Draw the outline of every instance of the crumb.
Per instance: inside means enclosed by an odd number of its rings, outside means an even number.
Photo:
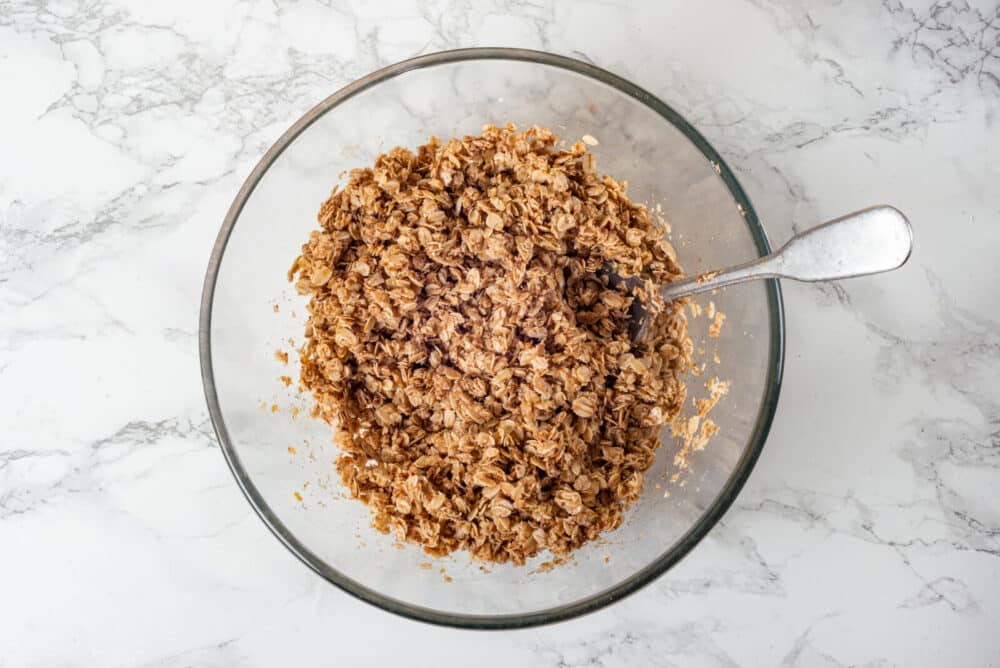
[[[599,141],[591,135],[586,134],[582,136],[582,141],[589,146],[595,146],[599,145]]]
[[[453,578],[447,575],[444,575],[443,578],[444,582],[449,583],[453,582]]]
[[[267,402],[266,401],[262,401],[261,404],[261,409],[263,410],[267,410],[268,406]]]
[[[671,425],[671,432],[674,437],[682,440],[682,445],[675,454],[674,465],[679,469],[687,468],[690,453],[704,449],[708,442],[720,429],[711,419],[707,419],[707,415],[717,404],[724,395],[728,393],[731,384],[727,381],[721,381],[717,378],[713,378],[704,384],[709,391],[709,397],[694,401],[697,408],[697,414],[684,418],[678,416]],[[677,472],[671,478],[671,482],[676,482],[681,473]]]
[[[610,559],[610,555],[609,554],[605,554],[604,557],[604,561],[605,563],[609,563]]]
[[[700,274],[696,279],[696,283],[704,283],[709,281],[716,277],[721,273],[717,270],[712,271],[704,272]]]
[[[294,498],[300,503],[304,500],[303,499],[302,495],[297,491],[293,493]]]
[[[275,351],[274,355],[277,360],[283,364],[287,364],[289,360],[289,356],[287,352],[286,352],[279,349]]]
[[[423,562],[419,563],[419,569],[429,570],[433,568],[433,564],[429,562]]]
[[[721,359],[719,355],[717,350],[713,351],[713,362],[717,364],[721,364]]]
[[[541,563],[538,567],[535,572],[538,573],[544,573],[549,572],[554,569],[555,565],[552,561],[548,561]]]
[[[297,451],[295,447],[291,446],[287,446],[287,452],[292,455],[296,455]]]
[[[705,312],[708,318],[714,318],[716,313],[716,307],[714,301],[710,300],[708,306],[705,310]]]
[[[711,338],[719,338],[721,329],[726,317],[725,314],[720,311],[715,314],[713,321],[709,327],[708,334]]]
[[[281,381],[286,387],[290,386],[292,382],[292,378],[290,376],[284,375],[279,377]]]
[[[298,417],[300,411],[299,407],[295,407],[293,406],[291,410],[291,414],[293,419]]]
[[[275,313],[279,313],[280,309],[279,305],[276,302],[273,306],[273,312]]]
[[[279,406],[276,404],[272,404],[270,408],[270,410],[273,414],[274,413],[279,411]]]

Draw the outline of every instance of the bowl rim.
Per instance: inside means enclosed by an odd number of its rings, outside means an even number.
[[[634,593],[663,574],[694,548],[728,510],[749,476],[761,452],[773,420],[779,396],[784,363],[785,333],[782,293],[777,279],[765,280],[770,330],[768,371],[760,409],[746,449],[716,499],[682,537],[655,560],[612,587],[572,603],[526,613],[485,615],[444,612],[401,601],[366,587],[334,569],[300,542],[272,511],[242,465],[226,427],[217,397],[211,354],[211,324],[215,286],[227,242],[247,200],[271,165],[302,132],[329,110],[365,90],[387,80],[413,70],[469,60],[507,60],[539,64],[559,68],[592,78],[639,100],[681,131],[713,164],[740,208],[759,255],[770,254],[771,248],[765,232],[748,197],[725,161],[701,134],[675,110],[644,89],[619,76],[587,62],[542,51],[515,48],[485,47],[443,51],[414,57],[377,70],[336,91],[302,116],[268,149],[242,185],[228,211],[212,249],[206,273],[200,305],[199,354],[203,387],[212,424],[231,472],[250,505],[276,538],[296,557],[325,580],[357,598],[391,613],[432,624],[471,629],[513,629],[553,623],[595,611]]]

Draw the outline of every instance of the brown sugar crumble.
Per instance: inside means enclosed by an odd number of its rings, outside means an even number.
[[[629,339],[631,296],[624,285],[609,286],[606,270],[663,284],[683,276],[663,229],[646,208],[628,200],[624,184],[599,173],[583,141],[561,151],[552,131],[535,127],[520,132],[510,125],[442,143],[435,137],[414,152],[400,147],[378,157],[373,167],[351,170],[347,186],[335,190],[319,210],[319,223],[288,273],[300,293],[311,297],[301,360],[301,386],[313,394],[316,413],[333,426],[340,453],[334,465],[352,496],[371,506],[374,526],[437,557],[461,549],[480,561],[521,563],[544,550],[561,556],[619,525],[628,506],[640,497],[645,471],[653,464],[661,427],[674,421],[686,399],[686,388],[679,376],[692,365],[683,300],[658,308],[645,338],[637,344]]]

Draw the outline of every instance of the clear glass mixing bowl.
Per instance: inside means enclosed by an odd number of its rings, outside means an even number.
[[[545,555],[524,566],[491,565],[485,570],[462,553],[432,561],[415,546],[395,547],[393,539],[370,528],[368,507],[349,498],[330,464],[336,455],[329,426],[307,417],[308,403],[278,381],[282,374],[298,379],[294,353],[287,367],[275,359],[274,351],[301,342],[306,305],[286,281],[286,272],[316,223],[316,211],[344,170],[371,164],[376,155],[397,145],[415,147],[434,134],[443,138],[477,133],[484,123],[548,126],[570,142],[591,134],[600,171],[628,181],[631,199],[663,208],[681,264],[689,272],[737,263],[770,252],[765,233],[735,176],[704,138],[670,107],[630,82],[589,64],[545,53],[506,49],[470,49],[423,56],[378,71],[333,94],[295,123],[264,156],[240,190],[222,226],[208,268],[201,307],[200,346],[203,381],[210,413],[227,461],[252,506],[281,542],[316,573],[349,593],[392,612],[434,623],[475,628],[508,628],[551,622],[595,610],[639,589],[675,564],[710,530],[738,494],[763,446],[776,407],[783,359],[783,316],[778,283],[772,281],[736,286],[710,298],[727,316],[720,339],[706,339],[707,317],[691,320],[694,347],[718,352],[719,364],[707,358],[704,376],[689,379],[690,397],[704,397],[703,382],[712,376],[731,381],[731,390],[711,414],[722,430],[705,449],[694,454],[677,484],[669,484],[676,444],[667,434],[641,498],[620,528],[606,535],[607,541],[582,547],[569,562],[547,571],[536,568]],[[307,407],[296,419],[291,405]]]

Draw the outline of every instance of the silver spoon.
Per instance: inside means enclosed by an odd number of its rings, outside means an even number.
[[[668,284],[660,288],[659,293],[665,302],[751,280],[771,278],[784,278],[811,282],[841,279],[889,271],[901,267],[909,258],[912,248],[912,231],[909,221],[899,210],[887,205],[879,205],[842,216],[796,235],[777,251],[759,259],[729,268],[701,273],[697,276]],[[649,324],[649,314],[639,299],[633,299],[630,330],[632,341],[638,341],[643,337]],[[632,280],[625,279],[630,288],[634,287]]]

